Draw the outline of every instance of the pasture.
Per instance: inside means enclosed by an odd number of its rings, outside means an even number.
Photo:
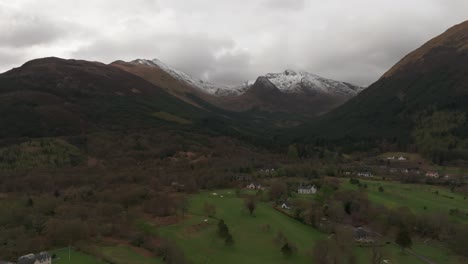
[[[367,191],[369,199],[371,202],[393,208],[401,207],[405,206],[412,210],[414,214],[442,213],[449,215],[449,209],[458,209],[460,213],[457,215],[449,216],[454,220],[463,223],[468,223],[468,199],[461,194],[452,192],[449,189],[437,186],[414,184],[404,184],[396,182],[364,180],[359,179],[361,184],[367,184]],[[358,189],[359,187],[350,183],[348,179],[343,179],[341,183],[343,188],[354,189]],[[383,192],[379,192],[379,187],[383,187]]]
[[[325,238],[325,235],[312,228],[278,212],[269,204],[259,202],[252,217],[244,207],[244,200],[240,198],[231,190],[222,190],[213,192],[203,192],[192,197],[192,203],[189,211],[190,215],[187,220],[177,224],[159,228],[158,233],[163,236],[169,237],[175,240],[189,258],[195,263],[306,263],[310,262],[309,252],[312,248],[316,240]],[[205,217],[203,207],[206,202],[216,206],[216,217],[225,221],[235,241],[233,245],[227,246],[222,239],[217,236],[217,219]],[[280,250],[284,243],[274,242],[279,232],[297,247],[297,252],[290,258],[283,256]]]
[[[67,248],[49,252],[52,254],[56,254],[57,258],[57,259],[53,261],[53,264],[102,264],[106,263],[93,256],[82,253],[78,251],[72,250],[69,252],[68,248]]]

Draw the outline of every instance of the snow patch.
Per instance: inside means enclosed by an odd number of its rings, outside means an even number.
[[[239,95],[243,93],[250,86],[243,86],[245,85],[237,86],[231,86],[215,84],[202,80],[194,78],[188,74],[172,67],[168,65],[157,59],[149,60],[138,59],[130,63],[139,64],[151,67],[158,67],[168,73],[173,77],[184,82],[205,92],[214,95],[222,96]]]

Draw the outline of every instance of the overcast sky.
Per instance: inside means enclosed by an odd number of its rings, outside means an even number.
[[[285,69],[304,70],[326,77],[368,86],[405,55],[453,25],[468,19],[468,0],[254,0],[79,0],[0,0],[0,72],[16,67],[31,59],[50,56],[101,61],[107,63],[117,60],[132,60],[138,58],[157,58],[196,77],[225,84],[235,84],[251,79],[268,72],[279,72]]]

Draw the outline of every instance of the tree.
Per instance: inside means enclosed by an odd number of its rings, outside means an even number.
[[[287,241],[281,248],[281,252],[282,252],[284,256],[290,257],[292,255],[293,251],[291,247]]]
[[[214,217],[216,214],[216,206],[214,204],[206,203],[204,205],[204,211],[206,215],[210,217]]]
[[[400,227],[400,228],[398,231],[395,242],[396,243],[403,249],[406,248],[411,248],[412,244],[412,241],[409,233],[405,227]]]
[[[271,200],[278,200],[287,196],[288,190],[286,183],[280,181],[276,181],[272,183],[268,193]]]
[[[296,144],[291,144],[290,146],[289,144],[288,151],[288,156],[292,158],[298,158],[299,154],[298,155],[298,150]]]
[[[232,236],[229,231],[229,229],[225,223],[224,220],[220,219],[218,223],[218,235],[222,238],[223,238],[226,245],[232,245],[234,242],[234,240]]]
[[[378,191],[380,192],[384,192],[384,188],[381,186],[379,186]]]
[[[26,206],[29,207],[33,207],[34,205],[34,203],[31,197],[30,196],[27,200]]]
[[[189,206],[189,202],[187,198],[185,197],[183,197],[179,200],[178,205],[178,209],[180,210],[182,217],[185,217],[185,215],[188,210]]]
[[[223,219],[220,219],[218,223],[218,235],[223,238],[224,238],[229,234],[229,230]]]
[[[249,197],[247,198],[246,198],[245,202],[245,206],[248,210],[250,215],[254,215],[253,214],[256,208],[256,203],[254,197]]]
[[[228,233],[225,238],[225,244],[228,245],[232,245],[234,242],[232,235],[229,233]]]
[[[371,263],[372,264],[379,264],[383,263],[383,255],[382,251],[379,247],[374,244],[372,248]]]

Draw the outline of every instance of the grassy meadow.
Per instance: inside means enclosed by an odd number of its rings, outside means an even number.
[[[454,220],[463,223],[468,223],[468,199],[461,194],[452,192],[449,189],[437,186],[414,184],[404,184],[396,182],[363,180],[360,180],[361,184],[367,184],[367,191],[369,199],[371,202],[393,208],[401,207],[405,206],[412,210],[414,214],[435,213],[445,213],[449,215],[449,209],[459,209],[460,215],[450,217]],[[352,185],[348,179],[343,179],[342,184],[343,188],[355,189],[360,188],[356,185]],[[383,187],[383,192],[379,192],[379,187]]]
[[[233,191],[228,190],[213,192],[203,192],[193,197],[190,209],[190,215],[186,221],[174,225],[158,228],[160,235],[173,238],[194,263],[292,263],[310,263],[310,258],[308,254],[316,240],[325,238],[325,235],[308,226],[278,212],[266,203],[258,203],[254,215],[250,216],[244,206],[244,200],[237,197]],[[233,246],[226,246],[223,240],[216,235],[218,219],[204,217],[203,207],[205,203],[210,203],[216,206],[216,217],[225,221],[235,241]],[[283,244],[278,244],[274,242],[278,232],[282,232],[297,248],[297,253],[290,259],[283,256],[280,249]],[[270,225],[269,231],[265,229],[265,225]]]
[[[55,251],[51,251],[50,253],[52,254],[56,254],[57,258],[57,259],[53,261],[53,264],[102,264],[106,263],[93,256],[82,253],[78,251],[72,250],[70,251],[70,255],[68,248],[64,248],[66,249],[62,249]]]
[[[313,263],[312,248],[320,239],[327,239],[326,235],[313,228],[283,214],[274,209],[270,203],[257,201],[255,213],[251,216],[245,208],[242,195],[254,193],[248,190],[243,190],[239,196],[233,189],[213,191],[204,191],[191,196],[189,208],[183,220],[169,225],[157,226],[156,222],[139,222],[145,224],[162,237],[170,238],[179,246],[191,263],[223,263],[227,264],[242,263]],[[367,192],[371,202],[384,205],[390,207],[407,206],[415,213],[434,212],[451,208],[458,208],[465,211],[467,206],[463,197],[442,188],[425,185],[407,185],[394,182],[374,181],[360,181],[368,185]],[[164,262],[160,259],[149,256],[129,246],[121,244],[101,244],[94,247],[105,260],[118,264],[157,264]],[[412,252],[425,257],[436,263],[461,263],[447,248],[430,241],[424,241],[414,238]],[[381,247],[385,259],[394,264],[426,263],[409,252],[404,252],[393,243]],[[72,251],[71,261],[68,261],[68,249],[55,252],[60,259],[54,262],[60,264],[97,264],[104,263],[98,259],[80,252]],[[234,239],[234,244],[230,246],[225,245],[224,241],[217,234],[218,219],[223,219],[227,225]],[[297,249],[291,257],[285,257],[280,250],[283,244],[276,239],[280,231]],[[373,250],[369,247],[360,247],[356,246],[354,250],[358,263],[369,263]],[[216,213],[214,217],[207,217],[204,208],[206,203],[216,206]],[[343,188],[355,189],[359,187],[350,184],[346,179],[342,183]],[[312,200],[314,196],[296,195],[295,199]],[[459,217],[458,221],[467,221],[466,217]],[[377,191],[380,186],[384,187],[384,192]],[[384,241],[394,241],[391,237]]]

